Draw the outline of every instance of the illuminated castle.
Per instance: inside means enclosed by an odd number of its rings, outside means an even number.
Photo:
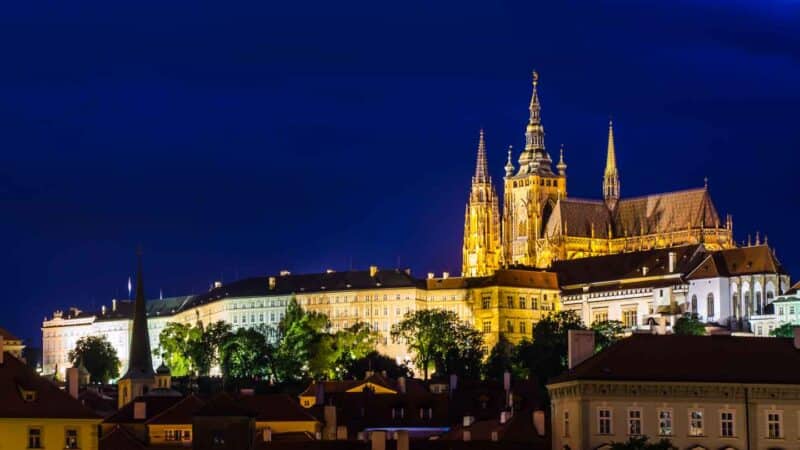
[[[620,197],[620,179],[616,161],[613,124],[609,123],[606,164],[602,186],[603,198],[598,200],[568,198],[567,179],[563,148],[554,173],[550,156],[545,146],[538,87],[538,75],[534,73],[525,146],[515,167],[510,149],[505,169],[502,216],[500,212],[495,188],[488,174],[484,135],[482,130],[478,147],[477,163],[465,216],[462,274],[466,276],[485,276],[504,266],[519,265],[547,268],[553,261],[701,243],[709,250],[734,247],[731,217],[722,223],[706,186],[698,188],[625,199]]]

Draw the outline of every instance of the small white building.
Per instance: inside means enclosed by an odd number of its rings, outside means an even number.
[[[723,250],[707,254],[701,263],[685,276],[688,283],[687,311],[696,314],[701,320],[718,324],[736,330],[754,332],[753,322],[763,322],[763,317],[767,311],[766,306],[773,302],[781,294],[789,289],[791,280],[767,244],[747,247]]]

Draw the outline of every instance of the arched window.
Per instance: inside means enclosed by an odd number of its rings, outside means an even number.
[[[741,314],[741,307],[739,301],[739,294],[734,292],[733,296],[733,300],[734,316],[737,318],[739,318]]]
[[[690,307],[691,311],[690,312],[694,314],[698,313],[697,312],[698,305],[697,301],[697,297],[696,295],[692,295],[691,301],[691,305]]]
[[[767,291],[766,295],[766,299],[768,303],[771,303],[771,299],[772,301],[774,297],[774,292],[772,291]]]
[[[714,302],[714,295],[713,293],[709,293],[707,297],[707,318],[709,318],[714,317],[715,313]]]
[[[756,293],[756,314],[761,314],[762,312],[762,295],[760,291]]]
[[[746,315],[749,316],[752,314],[753,309],[753,305],[752,305],[750,292],[745,292],[744,297]]]

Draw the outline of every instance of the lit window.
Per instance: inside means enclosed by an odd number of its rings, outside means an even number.
[[[522,309],[526,309],[526,298],[524,297],[520,297],[519,300],[519,308]]]
[[[531,300],[531,306],[534,310],[538,309],[538,297],[534,296]]]
[[[715,310],[714,297],[713,293],[709,293],[707,297],[707,317],[709,318],[714,317],[715,313]]]
[[[598,408],[598,434],[608,435],[612,433],[612,414],[611,409],[607,408]]]
[[[782,411],[772,411],[767,413],[767,435],[769,439],[779,439],[783,437],[782,416]]]
[[[483,332],[486,333],[491,333],[491,321],[488,320],[483,322]]]
[[[641,409],[628,409],[628,435],[634,436],[638,436],[642,434],[642,413]]]
[[[514,308],[514,303],[513,298],[512,296],[508,296],[507,299],[507,307],[510,308]]]
[[[721,428],[720,435],[723,437],[735,437],[734,429],[734,411],[720,411],[720,422]]]
[[[659,410],[658,416],[659,420],[659,425],[658,432],[659,436],[671,436],[673,432],[673,421],[672,410]]]
[[[689,436],[704,436],[704,429],[703,410],[691,410],[689,413]]]
[[[519,333],[524,334],[526,333],[526,323],[522,321],[520,321],[519,326]]]
[[[489,296],[483,296],[482,299],[482,305],[483,309],[489,309],[491,306],[491,297]]]
[[[41,429],[37,428],[30,428],[28,431],[28,449],[35,449],[42,448],[42,434]]]
[[[514,332],[514,328],[512,323],[509,319],[507,322],[507,331],[508,333],[512,333]]]
[[[630,328],[636,326],[637,322],[637,313],[636,309],[629,309],[622,312],[623,319],[623,323],[625,327]]]

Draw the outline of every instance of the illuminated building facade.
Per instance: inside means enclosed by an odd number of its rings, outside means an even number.
[[[554,171],[549,153],[546,149],[538,88],[538,75],[534,73],[525,144],[515,167],[510,151],[505,168],[501,237],[502,249],[496,263],[489,257],[488,246],[480,247],[474,243],[492,243],[493,229],[472,218],[481,216],[473,211],[491,211],[488,207],[472,207],[476,183],[474,177],[466,219],[462,275],[482,274],[494,267],[518,265],[546,268],[554,261],[692,244],[703,244],[708,251],[734,247],[731,216],[722,223],[713,203],[707,187],[622,199],[620,173],[617,165],[613,126],[610,122],[602,187],[603,199],[593,200],[572,198],[567,195],[567,167],[562,149]]]

